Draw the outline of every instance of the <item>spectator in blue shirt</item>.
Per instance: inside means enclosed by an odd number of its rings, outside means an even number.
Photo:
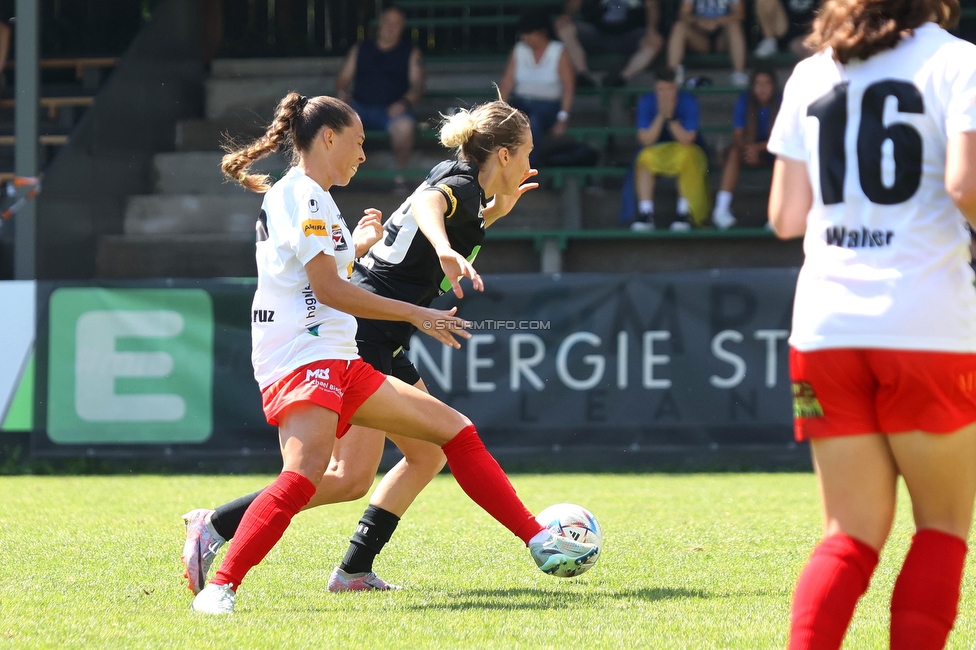
[[[728,50],[732,63],[731,83],[736,86],[745,87],[748,82],[748,76],[745,71],[746,57],[746,42],[743,24],[745,15],[744,0],[682,0],[678,17],[673,26],[669,38],[667,60],[668,65],[676,69],[678,82],[683,84],[684,68],[682,64],[686,46],[697,52],[711,52],[723,49]]]
[[[638,201],[638,216],[631,225],[631,230],[650,230],[654,228],[654,196],[655,175],[677,177],[679,195],[677,218],[670,226],[671,230],[685,231],[690,229],[689,213],[693,224],[700,227],[707,221],[709,212],[709,193],[707,185],[707,159],[698,130],[700,113],[699,104],[693,95],[679,90],[673,68],[658,70],[654,92],[641,97],[638,104],[637,115],[638,140],[643,147],[636,158],[635,171],[635,189]]]
[[[749,90],[739,96],[735,107],[733,121],[733,140],[726,159],[712,220],[717,227],[724,230],[735,224],[736,220],[730,208],[742,164],[751,167],[770,166],[775,158],[766,151],[767,140],[778,110],[780,98],[775,75],[771,69],[756,69],[751,77]]]

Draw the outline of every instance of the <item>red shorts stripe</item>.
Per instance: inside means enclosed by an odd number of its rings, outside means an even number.
[[[976,354],[880,349],[832,349],[803,352],[790,348],[790,372],[793,385],[795,438],[799,441],[815,438],[878,433],[900,433],[914,431],[933,433],[952,433],[976,420]]]
[[[336,437],[340,438],[348,431],[353,413],[377,390],[387,377],[362,360],[358,358],[353,360],[324,360],[311,363],[301,367],[266,388],[262,391],[263,407],[268,423],[275,427],[279,425],[278,415],[290,404],[301,402],[311,402],[339,414]]]

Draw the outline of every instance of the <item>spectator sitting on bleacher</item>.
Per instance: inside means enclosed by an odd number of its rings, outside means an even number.
[[[425,78],[421,51],[404,37],[405,15],[396,7],[386,9],[380,16],[377,38],[354,45],[350,50],[336,81],[337,96],[352,105],[361,118],[365,129],[383,129],[389,134],[398,169],[402,171],[407,168],[413,146],[416,121],[411,111],[411,106],[421,99],[424,90]],[[394,189],[400,194],[410,190],[403,175],[394,178]],[[351,82],[353,87],[350,94],[349,89]]]
[[[757,69],[752,74],[749,90],[739,96],[734,110],[733,125],[733,140],[726,159],[720,186],[712,216],[713,223],[720,229],[724,230],[734,225],[736,220],[730,208],[742,164],[750,167],[771,166],[774,158],[766,149],[767,141],[779,107],[780,97],[774,72],[767,69]]]
[[[596,85],[595,79],[588,68],[587,54],[622,54],[630,57],[622,71],[606,75],[603,80],[603,86],[622,86],[649,66],[664,44],[664,40],[658,29],[660,13],[659,0],[566,0],[562,15],[558,17],[555,24],[558,37],[564,44],[575,69],[579,85]],[[580,20],[575,19],[576,13],[580,13]]]
[[[676,70],[678,84],[684,83],[684,67],[682,63],[685,53],[686,46],[701,53],[727,49],[731,57],[733,69],[731,76],[731,84],[744,87],[748,84],[748,76],[745,71],[746,57],[746,44],[743,23],[745,12],[743,0],[682,0],[679,15],[672,28],[668,44],[668,65]]]
[[[756,18],[764,37],[757,46],[754,53],[758,58],[767,58],[775,54],[781,47],[801,57],[809,56],[812,52],[802,41],[811,33],[815,13],[820,4],[819,0],[756,0],[755,7]]]
[[[547,11],[531,10],[521,14],[519,25],[520,41],[516,44],[508,61],[499,89],[502,99],[525,113],[530,119],[534,148],[530,156],[530,164],[535,168],[546,135],[550,133],[557,138],[565,134],[574,99],[575,87],[574,70],[562,43],[552,40],[549,15]]]
[[[695,226],[701,226],[706,222],[709,212],[709,194],[707,182],[708,161],[699,132],[700,109],[697,99],[689,93],[679,90],[673,68],[664,68],[658,71],[654,92],[641,96],[637,109],[637,138],[643,149],[638,153],[635,163],[635,189],[638,201],[638,215],[631,225],[631,230],[652,230],[654,226],[654,199],[655,175],[676,176],[678,180],[679,201],[676,220],[670,225],[670,230],[685,231],[690,230],[689,213]]]

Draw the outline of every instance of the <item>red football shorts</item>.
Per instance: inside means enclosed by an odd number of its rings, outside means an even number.
[[[900,433],[919,430],[930,433],[950,433],[976,421],[976,354],[878,349],[835,349],[801,352],[790,348],[790,369],[793,393],[795,438],[798,442],[814,438],[877,433]]]
[[[358,358],[353,360],[324,360],[311,363],[301,367],[266,388],[262,391],[263,409],[269,424],[279,426],[278,416],[287,405],[299,402],[311,402],[337,413],[339,417],[335,437],[340,438],[348,431],[353,414],[377,390],[387,377],[362,360]]]

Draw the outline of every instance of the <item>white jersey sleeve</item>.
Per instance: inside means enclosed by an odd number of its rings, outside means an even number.
[[[334,219],[330,219],[325,202],[324,192],[318,191],[308,188],[298,197],[287,228],[287,237],[296,257],[301,264],[305,265],[320,253],[335,257],[335,246],[332,242],[331,236]]]
[[[806,152],[803,119],[805,115],[806,106],[801,104],[802,97],[795,86],[802,83],[802,76],[795,73],[787,81],[778,113],[767,143],[767,150],[773,154],[796,160],[807,160]]]
[[[967,44],[960,44],[960,50],[971,50],[967,52],[962,52],[963,56],[952,65],[948,71],[949,83],[948,94],[951,98],[948,104],[946,114],[946,132],[948,136],[967,131],[976,131],[976,65],[972,65],[976,57],[976,45]]]

